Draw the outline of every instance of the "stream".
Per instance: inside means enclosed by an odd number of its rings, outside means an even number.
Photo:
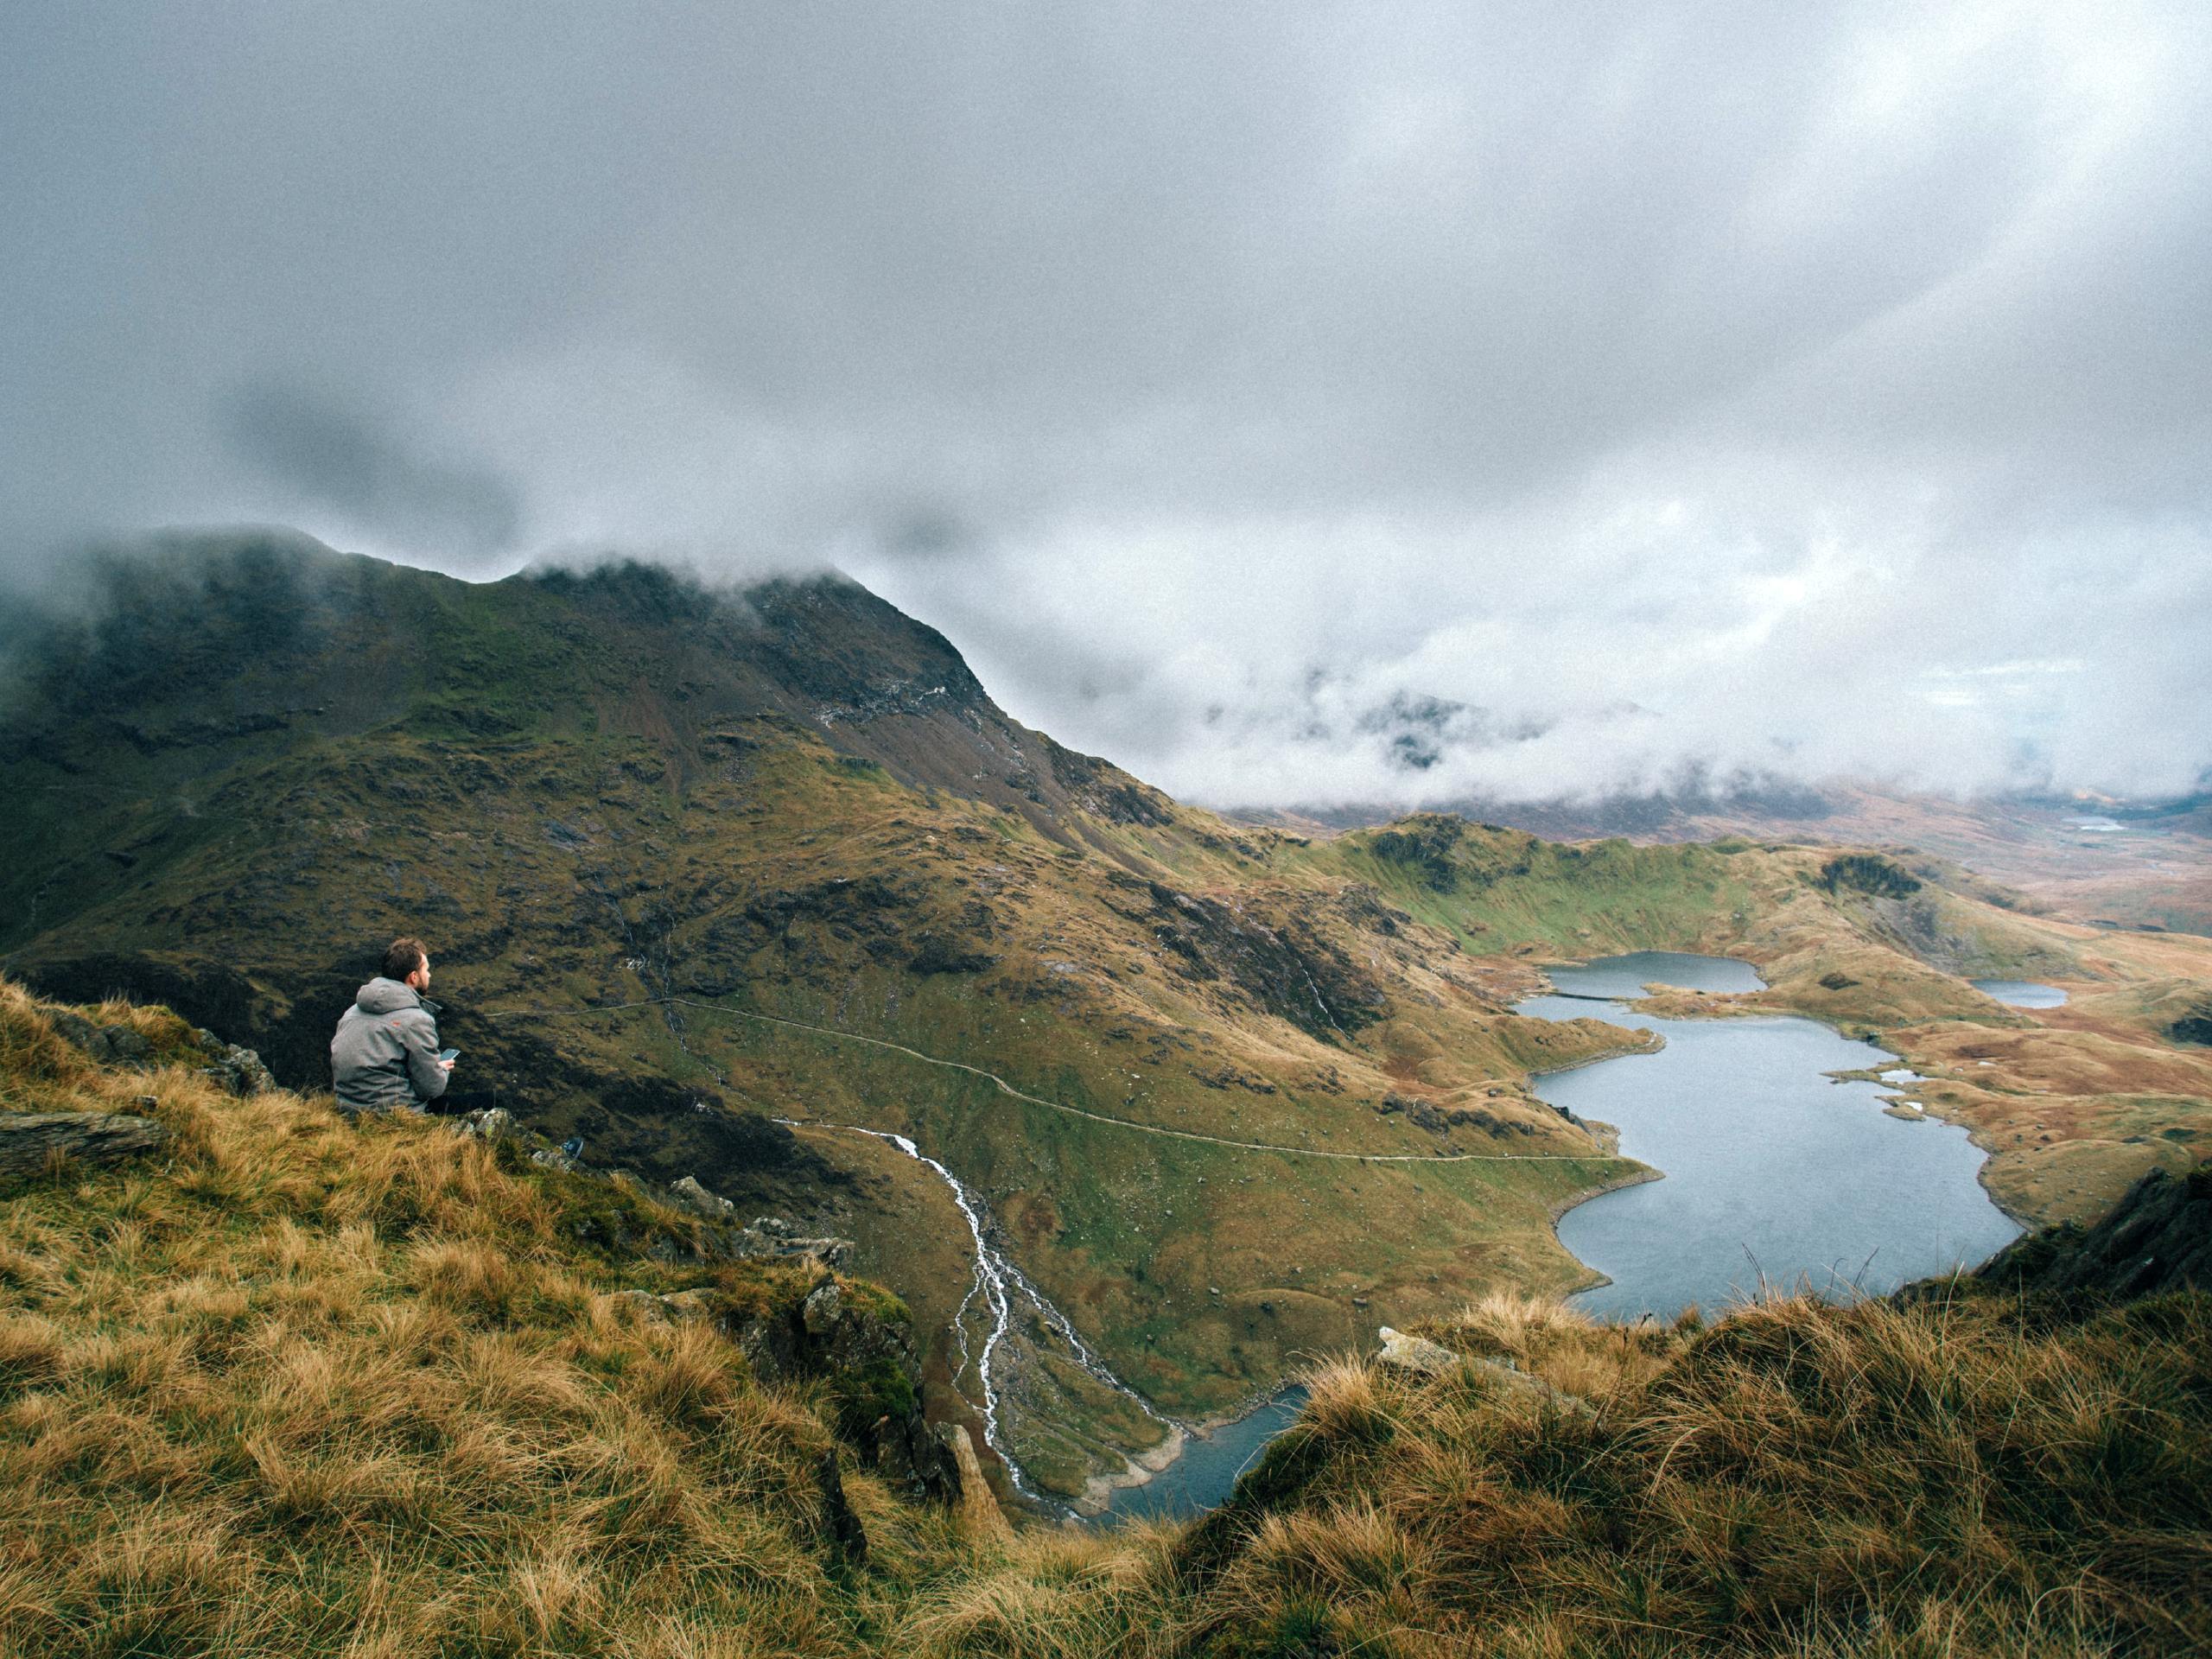
[[[1516,1005],[1522,1016],[1556,1020],[1592,1018],[1662,1034],[1666,1046],[1533,1078],[1534,1092],[1547,1103],[1619,1128],[1622,1152],[1663,1172],[1662,1179],[1601,1195],[1567,1211],[1557,1225],[1561,1243],[1610,1281],[1576,1295],[1575,1305],[1603,1319],[1671,1318],[1693,1305],[1712,1313],[1764,1289],[1810,1291],[1830,1297],[1885,1294],[1909,1281],[1980,1262],[2021,1230],[1994,1205],[1975,1179],[1986,1156],[1960,1128],[1925,1116],[1910,1105],[1916,1075],[1889,1052],[1794,1015],[1682,1021],[1633,1014],[1624,1006],[1655,982],[1724,995],[1758,990],[1764,983],[1751,965],[1726,958],[1645,951],[1548,970],[1554,990]],[[1165,1422],[1085,1345],[1069,1321],[998,1248],[980,1198],[908,1137],[848,1125],[926,1165],[950,1189],[971,1234],[976,1274],[953,1325],[958,1349],[955,1381],[974,1377],[987,1439],[1023,1491],[1033,1493],[1005,1440],[1004,1391],[1014,1330],[1024,1319],[1051,1328],[1084,1370]],[[1291,1387],[1235,1420],[1190,1435],[1182,1453],[1144,1484],[1114,1491],[1098,1522],[1190,1516],[1216,1505],[1303,1404],[1303,1390]],[[2055,1007],[2064,993],[2025,982],[1980,981],[1978,989],[2018,1007]],[[1832,1072],[1878,1070],[1880,1081],[1838,1081]]]
[[[1167,1424],[1143,1396],[1128,1387],[1083,1339],[1071,1321],[1011,1260],[995,1241],[983,1201],[939,1160],[926,1154],[906,1135],[850,1125],[831,1126],[886,1142],[933,1172],[945,1184],[969,1230],[975,1261],[973,1279],[950,1324],[957,1351],[951,1367],[953,1386],[967,1397],[963,1379],[973,1373],[982,1399],[969,1399],[982,1418],[986,1442],[1001,1461],[1015,1487],[1027,1496],[1049,1504],[1055,1501],[1035,1491],[1007,1441],[1005,1421],[1006,1381],[999,1368],[1012,1359],[1018,1319],[1025,1319],[1051,1332],[1065,1346],[1065,1356],[1093,1378],[1136,1404],[1148,1418]],[[971,1350],[972,1324],[982,1324],[981,1342]]]

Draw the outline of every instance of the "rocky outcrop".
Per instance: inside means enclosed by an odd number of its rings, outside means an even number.
[[[454,1121],[455,1132],[465,1136],[480,1139],[494,1143],[513,1138],[519,1131],[512,1114],[503,1109],[495,1108],[472,1111]]]
[[[1484,1108],[1441,1108],[1417,1097],[1391,1090],[1374,1108],[1380,1116],[1404,1114],[1408,1122],[1433,1134],[1444,1135],[1458,1128],[1477,1128],[1495,1138],[1514,1134],[1532,1137],[1535,1129],[1524,1121],[1503,1119]],[[1556,1109],[1569,1122],[1580,1122],[1563,1109]]]
[[[835,1553],[849,1566],[863,1566],[868,1560],[868,1544],[863,1524],[851,1507],[844,1491],[837,1453],[834,1448],[825,1450],[816,1465],[817,1482],[822,1498],[821,1531]]]
[[[153,1120],[136,1116],[90,1113],[0,1115],[0,1175],[35,1175],[60,1163],[108,1164],[160,1148],[168,1141],[168,1130]]]
[[[908,1497],[952,1504],[963,1502],[963,1471],[956,1449],[925,1421],[920,1406],[921,1370],[903,1306],[887,1296],[826,1274],[797,1305],[726,1311],[718,1318],[721,1329],[745,1353],[755,1376],[768,1382],[825,1379],[836,1406],[840,1435],[857,1449],[862,1462]]]
[[[959,1477],[960,1492],[957,1506],[962,1527],[971,1538],[1003,1535],[1010,1531],[1009,1523],[989,1488],[973,1437],[964,1424],[949,1423],[937,1426],[936,1436],[952,1458]]]
[[[54,1032],[99,1065],[141,1065],[150,1059],[153,1048],[148,1038],[125,1025],[100,1025],[79,1014],[62,1009],[50,1010],[48,1018]]]
[[[221,1040],[211,1032],[202,1029],[193,1033],[211,1062],[201,1069],[213,1080],[231,1093],[244,1096],[277,1088],[276,1080],[257,1051]]]
[[[188,1054],[178,1055],[168,1043],[158,1052],[155,1043],[129,1023],[101,1024],[67,1009],[52,1009],[48,1017],[57,1034],[102,1065],[141,1068],[184,1058],[200,1058],[203,1073],[228,1092],[244,1096],[276,1087],[276,1080],[257,1051],[226,1042],[205,1028],[191,1031]]]
[[[2156,1169],[2136,1182],[2108,1216],[2092,1228],[2069,1223],[2018,1239],[1980,1269],[1975,1279],[2012,1291],[2118,1300],[2189,1287],[2212,1287],[2212,1165],[2201,1165],[2183,1176]]]
[[[721,1260],[787,1259],[812,1261],[827,1269],[842,1270],[849,1265],[855,1248],[854,1241],[838,1236],[802,1235],[791,1223],[775,1217],[760,1217],[747,1226],[719,1228],[709,1235],[711,1255]],[[729,1222],[736,1213],[734,1203],[711,1192],[692,1174],[676,1180],[668,1192],[676,1206],[710,1222]]]
[[[756,1379],[767,1383],[826,1382],[840,1438],[855,1450],[861,1463],[907,1497],[957,1507],[976,1525],[998,1512],[972,1442],[963,1427],[930,1425],[921,1410],[921,1373],[904,1306],[873,1287],[840,1279],[825,1270],[802,1297],[733,1306],[709,1289],[696,1288],[664,1295],[636,1288],[615,1293],[613,1299],[656,1325],[710,1323],[741,1350]],[[837,1529],[843,1489],[824,1478],[823,1496],[826,1533],[842,1551],[849,1542]]]
[[[1463,1356],[1434,1342],[1386,1326],[1380,1327],[1378,1334],[1384,1346],[1376,1362],[1380,1366],[1423,1376],[1443,1376],[1458,1370],[1463,1363]]]
[[[813,1261],[825,1268],[842,1271],[849,1267],[855,1248],[855,1241],[844,1237],[802,1234],[791,1223],[774,1217],[760,1217],[727,1243],[738,1260],[760,1257]]]
[[[1385,999],[1381,984],[1344,955],[1322,926],[1297,906],[1316,901],[1278,896],[1284,906],[1267,919],[1243,901],[1173,890],[1157,881],[1125,884],[1150,900],[1148,910],[1116,908],[1116,913],[1149,926],[1154,944],[1166,952],[1170,970],[1192,982],[1216,984],[1318,1039],[1339,1042],[1383,1016]]]
[[[1426,1338],[1383,1326],[1377,1332],[1384,1345],[1376,1363],[1381,1367],[1425,1378],[1459,1374],[1478,1378],[1500,1397],[1536,1408],[1580,1416],[1594,1416],[1594,1408],[1580,1396],[1564,1393],[1541,1378],[1523,1371],[1509,1360],[1498,1357],[1464,1355]]]
[[[734,1213],[735,1205],[730,1201],[713,1194],[700,1183],[695,1175],[686,1175],[671,1185],[670,1191],[671,1197],[687,1210],[711,1219],[724,1219]]]

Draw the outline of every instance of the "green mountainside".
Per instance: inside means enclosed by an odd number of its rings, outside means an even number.
[[[1528,1074],[1641,1045],[1637,1033],[1511,1015],[1545,962],[1633,948],[1721,949],[1760,963],[1773,988],[1737,1006],[1801,1010],[1929,1055],[1983,1039],[2030,1046],[2042,1070],[2028,1093],[1962,1080],[1947,1105],[1987,1139],[2030,1110],[2043,1137],[1997,1146],[1992,1187],[2031,1219],[2102,1201],[2183,1145],[2155,1132],[2201,1116],[2212,1084],[2152,1024],[2206,969],[2187,941],[2111,938],[2014,915],[1928,876],[1903,895],[1822,883],[1825,852],[1738,842],[1667,848],[1570,845],[1434,816],[1324,842],[1227,823],[1009,720],[943,638],[834,575],[718,591],[637,564],[471,583],[258,534],[180,539],[116,563],[74,613],[15,624],[0,734],[0,966],[48,995],[86,1002],[121,990],[257,1049],[286,1085],[323,1088],[329,1030],[391,936],[416,931],[432,944],[444,1038],[464,1051],[451,1109],[503,1108],[552,1140],[583,1136],[585,1165],[667,1186],[690,1175],[735,1207],[857,1240],[859,1268],[898,1289],[929,1340],[923,1382],[931,1414],[1010,1455],[1035,1490],[1067,1497],[1199,1420],[1274,1387],[1298,1363],[1502,1290],[1562,1292],[1586,1281],[1549,1225],[1573,1198],[1647,1173],[1529,1095]],[[1955,976],[2024,970],[2084,983],[2078,1030],[1998,1007]],[[1001,1332],[962,1202],[1014,1284]]]

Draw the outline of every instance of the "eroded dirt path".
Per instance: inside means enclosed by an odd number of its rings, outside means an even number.
[[[931,1065],[963,1071],[987,1081],[1008,1097],[1070,1116],[1135,1132],[1231,1148],[1287,1156],[1364,1164],[1437,1164],[1473,1162],[1555,1162],[1634,1161],[1596,1151],[1587,1154],[1369,1154],[1262,1143],[1144,1123],[1106,1115],[1023,1091],[999,1075],[971,1064],[938,1057],[890,1040],[777,1016],[671,995],[589,1007],[488,1010],[482,1017],[492,1019],[580,1017],[659,1006],[677,1006],[706,1014],[773,1025],[886,1050]]]

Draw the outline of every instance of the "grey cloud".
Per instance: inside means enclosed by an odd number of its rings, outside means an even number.
[[[226,401],[221,413],[223,429],[243,459],[271,481],[316,505],[334,510],[353,525],[394,542],[463,561],[512,548],[521,529],[522,505],[516,489],[489,469],[469,467],[412,449],[404,431],[338,403],[278,382],[246,386]]]
[[[11,555],[93,527],[279,518],[347,546],[477,571],[569,548],[621,548],[735,573],[836,562],[950,632],[1016,714],[1205,799],[1332,800],[1389,791],[1640,789],[1679,776],[1878,774],[1947,786],[2177,787],[2212,760],[2204,639],[2212,460],[2212,15],[2190,3],[1905,7],[1033,4],[1017,8],[644,7],[395,0],[379,6],[36,8],[14,18],[0,73],[0,529]],[[208,421],[240,385],[322,388],[321,405]],[[1439,732],[1389,711],[1461,706]]]

